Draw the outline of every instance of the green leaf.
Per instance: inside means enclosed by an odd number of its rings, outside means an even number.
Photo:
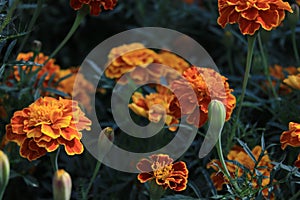
[[[38,183],[37,179],[31,176],[27,175],[28,176],[23,176],[23,179],[28,186],[35,187],[39,187],[39,183]]]
[[[65,97],[69,96],[69,95],[65,93],[50,87],[47,87],[42,90],[53,93],[60,96]]]
[[[3,63],[7,62],[8,59],[13,49],[16,44],[17,40],[13,40],[9,45],[7,49],[3,59]]]

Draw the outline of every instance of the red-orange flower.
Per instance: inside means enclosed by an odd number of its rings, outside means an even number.
[[[32,72],[38,70],[37,79],[39,79],[44,75],[47,73],[47,74],[44,79],[46,81],[48,81],[52,75],[56,73],[60,70],[60,66],[56,64],[55,63],[55,59],[51,59],[43,66],[38,66],[34,65],[31,69],[27,66],[22,66],[21,68],[25,71],[23,72],[28,73],[30,69]],[[30,61],[32,58],[33,60],[34,53],[32,52],[28,52],[30,53],[19,53],[16,60],[19,61]],[[42,65],[48,58],[48,56],[46,56],[42,53],[38,53],[40,54],[36,55],[33,61],[35,63],[40,64]],[[15,79],[19,81],[20,80],[20,76],[18,68],[20,68],[18,66],[14,66],[14,73]]]
[[[171,102],[170,109],[174,116],[180,116],[180,108],[183,115],[187,115],[187,121],[189,124],[193,124],[198,127],[201,127],[208,119],[208,106],[211,100],[214,99],[221,101],[224,105],[226,109],[226,120],[229,120],[232,112],[235,107],[236,103],[236,99],[231,93],[233,90],[229,88],[229,85],[226,78],[218,73],[212,69],[208,68],[201,68],[193,66],[189,68],[183,72],[183,76],[186,80],[183,79],[174,81],[171,86],[176,96],[180,101],[182,105],[181,106],[176,99]],[[197,99],[192,98],[196,94]],[[199,112],[200,114],[200,121],[199,118]],[[193,90],[188,89],[192,88]]]
[[[169,130],[173,131],[177,131],[177,126],[171,126],[174,124],[179,124],[179,119],[178,121],[177,117],[173,116],[169,109],[170,103],[175,97],[171,92],[171,91],[166,88],[162,87],[157,87],[158,91],[157,93],[152,93],[145,96],[141,93],[139,92],[135,92],[132,97],[133,103],[129,104],[128,106],[132,111],[138,115],[148,118],[150,122],[151,121],[156,123],[163,119],[168,126],[169,126]]]
[[[90,130],[91,122],[80,109],[77,102],[70,100],[61,98],[57,99],[50,97],[41,97],[29,106],[20,111],[16,111],[11,119],[11,123],[6,126],[6,136],[7,140],[17,143],[20,147],[20,155],[31,161],[36,159],[44,155],[48,152],[54,152],[60,145],[64,145],[65,150],[68,155],[82,154],[83,150],[83,146],[80,140],[82,136],[81,130]]]
[[[158,155],[153,155],[148,158],[150,159],[144,159],[140,160],[137,164],[137,169],[142,172],[138,175],[138,180],[142,183],[149,181],[154,179],[158,185],[161,185],[165,189],[169,188],[175,191],[182,191],[186,189],[188,174],[188,170],[185,163],[181,161],[179,162],[173,163],[173,159],[167,155],[163,154],[156,154]]]
[[[255,163],[244,150],[241,146],[234,146],[227,156],[227,159],[230,160],[236,161],[244,166],[251,171],[254,171]],[[222,166],[219,160],[213,160],[207,164],[207,168],[213,168],[216,172],[211,173],[211,178],[217,190],[222,190],[224,184],[229,184],[228,180],[220,170]],[[270,159],[266,151],[265,154],[258,163],[256,169],[264,176],[262,180],[261,185],[263,187],[268,185],[270,181],[270,173],[273,167]],[[251,176],[248,172],[246,172],[241,168],[234,164],[227,161],[226,165],[229,172],[232,178],[242,177],[243,173],[247,173],[247,175],[250,180]],[[260,146],[253,147],[252,153],[257,161],[260,155],[262,150]],[[259,186],[257,178],[252,178],[252,188],[258,188]],[[262,192],[264,197],[268,197],[269,193],[266,187]],[[271,199],[274,199],[274,195],[271,193]],[[257,176],[256,171],[254,176]]]
[[[218,24],[224,28],[228,23],[231,24],[238,23],[240,30],[244,35],[247,34],[252,35],[261,27],[264,29],[269,31],[274,28],[278,27],[285,17],[285,11],[293,12],[288,2],[284,2],[281,0],[218,0],[218,7],[219,13]]]
[[[74,10],[78,10],[84,5],[88,5],[90,8],[90,14],[96,16],[101,12],[101,8],[102,6],[104,10],[113,10],[117,3],[117,0],[70,0],[70,5]]]
[[[300,147],[300,124],[294,122],[290,122],[289,125],[289,130],[283,132],[280,138],[281,148],[284,149],[289,145],[293,147]]]

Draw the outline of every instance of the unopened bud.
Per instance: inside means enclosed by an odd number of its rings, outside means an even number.
[[[4,152],[0,150],[0,198],[1,200],[4,193],[4,192],[9,180],[10,170],[10,166],[8,158]]]
[[[34,40],[32,43],[32,50],[35,52],[40,52],[40,51],[42,47],[42,45],[41,41],[37,40]]]
[[[209,127],[199,152],[199,157],[202,158],[206,156],[212,149],[217,142],[220,136],[225,122],[226,116],[226,110],[224,105],[221,101],[217,100],[212,100],[209,105],[208,108],[208,113]]]
[[[60,169],[56,171],[53,178],[53,184],[52,182],[53,190],[53,199],[56,200],[68,200],[71,198],[72,184],[71,178],[69,174],[64,170],[62,169]]]
[[[98,159],[102,160],[110,150],[113,144],[114,138],[114,132],[113,128],[109,127],[107,127],[101,131],[98,140]]]

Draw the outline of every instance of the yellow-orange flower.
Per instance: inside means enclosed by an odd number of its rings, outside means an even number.
[[[270,31],[274,28],[278,27],[285,17],[285,11],[293,12],[288,2],[284,2],[281,0],[271,0],[273,1],[265,0],[218,0],[218,7],[219,13],[218,24],[224,28],[228,23],[231,24],[238,23],[241,33],[245,35],[246,34],[252,35],[261,27],[266,30]]]
[[[300,0],[296,0],[296,2],[300,7]]]
[[[74,10],[78,10],[84,5],[88,5],[90,8],[90,14],[96,16],[101,12],[101,8],[102,6],[104,10],[113,10],[117,3],[117,0],[70,0],[70,5]]]
[[[300,147],[300,125],[299,123],[291,122],[289,124],[289,130],[283,132],[280,138],[281,148],[284,149],[289,145],[293,147]]]
[[[31,72],[32,71],[40,70],[39,71],[37,75],[37,79],[39,79],[44,75],[47,73],[47,74],[44,79],[46,81],[48,81],[52,75],[56,73],[60,70],[60,66],[56,64],[54,59],[50,59],[44,66],[35,66],[37,65],[32,66]],[[32,58],[33,60],[34,53],[32,52],[28,52],[30,53],[19,53],[16,60],[19,61],[30,61]],[[48,56],[46,56],[42,53],[38,53],[40,54],[36,55],[33,62],[42,65],[48,58]],[[14,75],[15,79],[19,81],[20,80],[20,76],[18,68],[20,68],[18,66],[14,66]],[[22,71],[23,69],[25,73],[28,73],[30,68],[31,67],[26,66],[22,66]]]
[[[154,123],[158,123],[162,118],[169,127],[169,130],[173,131],[177,131],[177,126],[171,126],[174,124],[178,124],[179,122],[178,118],[175,116],[173,116],[169,109],[170,102],[176,97],[171,93],[171,91],[166,88],[162,87],[157,87],[158,92],[156,93],[152,93],[148,95],[144,96],[143,94],[139,92],[135,92],[132,97],[132,99],[133,103],[129,104],[128,106],[132,111],[138,115],[142,116],[149,119],[149,121],[156,122]]]
[[[81,130],[90,130],[91,122],[80,109],[77,102],[70,100],[61,98],[57,99],[50,97],[41,97],[29,106],[20,111],[16,111],[11,119],[10,124],[6,126],[6,136],[7,140],[17,143],[20,147],[20,155],[31,161],[36,159],[44,155],[48,152],[54,152],[60,145],[64,145],[65,150],[68,155],[82,154],[83,150],[83,146],[80,140],[82,136]]]
[[[91,96],[93,91],[95,90],[93,85],[88,81],[85,78],[82,73],[78,73],[78,68],[70,68],[72,69],[60,70],[57,74],[56,80],[57,78],[58,80],[67,76],[72,75],[67,78],[66,78],[59,82],[56,89],[61,91],[67,94],[79,101],[89,113],[90,113],[92,109],[90,99]],[[74,85],[76,79],[78,82],[77,84],[82,88],[74,90],[73,89]]]
[[[188,115],[187,120],[188,124],[193,124],[198,127],[201,127],[208,119],[208,106],[211,100],[214,99],[221,101],[224,105],[226,109],[226,120],[229,120],[232,112],[235,107],[236,103],[236,98],[231,93],[233,90],[229,88],[229,85],[226,78],[218,73],[212,69],[208,68],[202,68],[193,66],[189,68],[183,72],[183,77],[187,80],[182,80],[184,79],[174,81],[171,86],[175,93],[177,98],[181,100],[182,104],[181,106],[177,100],[177,99],[171,102],[170,109],[172,113],[176,116],[180,116],[179,112],[181,111],[183,115]],[[196,94],[197,100],[192,99],[194,94]],[[188,88],[193,87],[193,92]],[[200,121],[198,115],[197,115],[200,111]]]
[[[163,154],[159,154],[150,156],[149,155],[149,159],[144,159],[140,160],[137,164],[137,169],[142,172],[138,175],[138,180],[142,183],[149,181],[154,179],[158,185],[161,185],[165,189],[169,188],[175,191],[181,191],[185,190],[188,180],[188,170],[185,163],[181,161],[179,162],[173,163],[173,159],[167,155]]]
[[[294,165],[299,168],[300,168],[300,155],[299,153],[297,159],[294,164]]]
[[[126,73],[129,73],[130,78],[138,82],[143,82],[149,80],[154,80],[159,79],[162,74],[162,69],[155,65],[150,65],[153,63],[161,63],[161,59],[157,53],[150,49],[145,48],[143,44],[137,43],[131,43],[133,44],[124,45],[117,47],[113,48],[109,54],[108,57],[107,69],[105,71],[105,75],[109,78],[114,79],[118,79]]]
[[[229,160],[237,161],[251,171],[253,171],[255,176],[258,176],[254,170],[255,164],[254,162],[243,149],[242,147],[238,146],[234,146],[230,152],[228,153],[227,158]],[[224,184],[228,184],[229,182],[222,172],[218,170],[222,168],[222,166],[219,160],[213,160],[207,164],[207,168],[213,168],[216,172],[211,173],[211,178],[217,190],[222,190]],[[257,164],[257,170],[264,176],[262,180],[261,185],[263,187],[268,185],[270,181],[270,173],[273,167],[270,159],[265,150],[265,154]],[[246,172],[241,168],[234,164],[227,161],[226,165],[232,178],[242,177],[243,173],[247,173],[248,178],[251,180],[250,174]],[[252,153],[257,161],[262,151],[260,146],[253,147]],[[259,187],[258,181],[257,183],[257,178],[254,177],[252,180],[252,185],[254,189]],[[269,196],[268,188],[265,188],[262,192],[265,197]],[[274,199],[274,195],[271,193],[271,199]]]
[[[298,68],[298,74],[294,75],[290,75],[285,79],[282,81],[286,84],[291,87],[295,89],[300,90],[300,68]]]

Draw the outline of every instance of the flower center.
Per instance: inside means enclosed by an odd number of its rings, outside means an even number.
[[[158,179],[164,180],[169,177],[172,171],[173,171],[172,168],[172,164],[165,165],[165,162],[161,163],[157,162],[154,162],[151,167],[152,167],[154,174],[154,176]]]

